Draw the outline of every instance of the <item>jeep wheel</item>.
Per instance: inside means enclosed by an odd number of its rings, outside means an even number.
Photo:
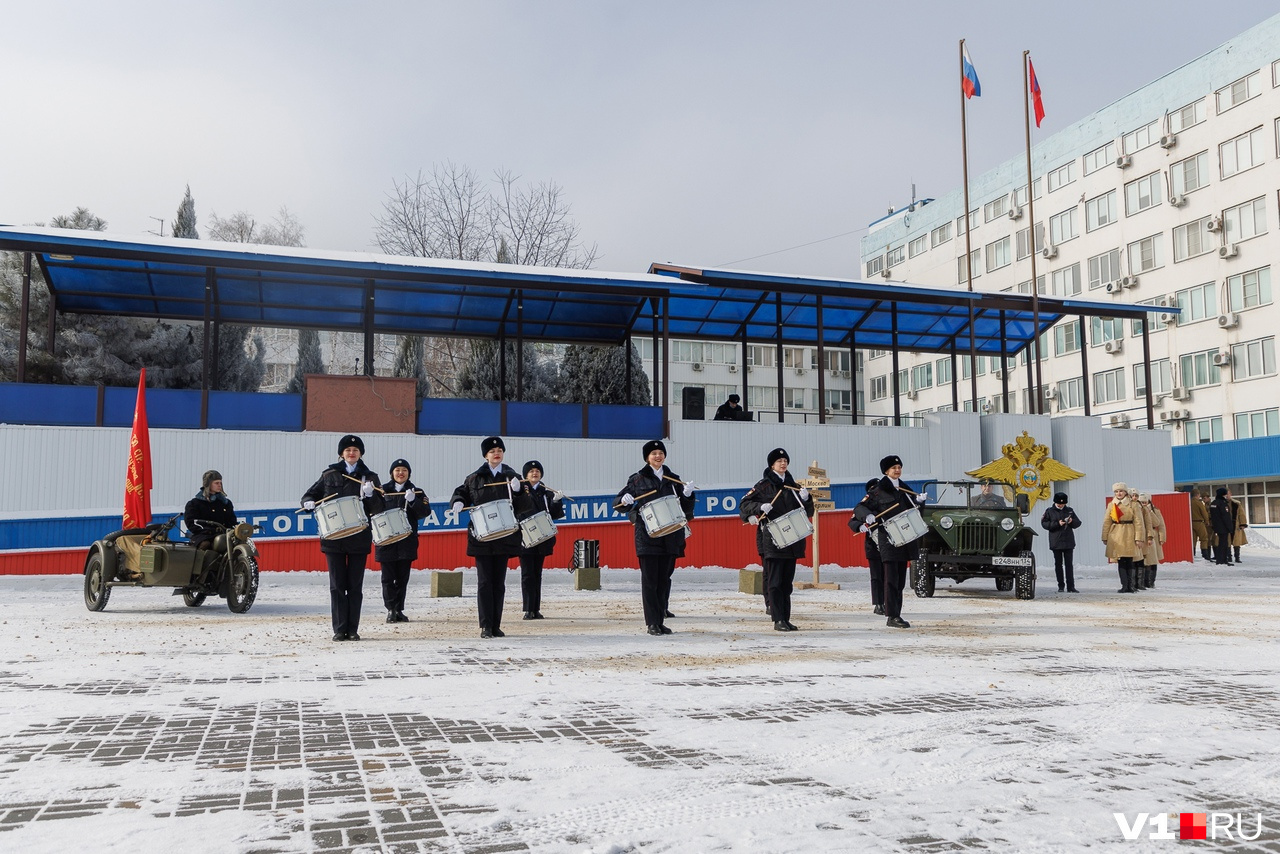
[[[996,590],[1002,592],[1007,592],[1013,590],[1015,581],[1015,578],[1010,577],[995,578]]]
[[[84,581],[84,598],[86,606],[92,612],[102,611],[106,607],[112,589],[106,585],[105,570],[101,554],[95,552],[89,559],[85,570]]]
[[[1015,598],[1023,600],[1035,599],[1035,559],[1033,553],[1028,550],[1024,550],[1019,553],[1019,557],[1030,558],[1030,566],[1018,568],[1015,578]]]
[[[910,573],[911,585],[918,598],[931,598],[935,591],[935,577],[929,564],[924,560],[915,560],[910,562]]]
[[[248,611],[255,600],[259,582],[259,570],[256,559],[239,553],[233,557],[227,597],[228,608],[234,613],[244,613]]]
[[[182,591],[183,600],[186,605],[193,608],[201,606],[206,599],[207,594],[199,591],[193,588],[189,588]]]

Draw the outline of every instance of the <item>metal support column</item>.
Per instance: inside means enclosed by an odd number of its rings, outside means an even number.
[[[1082,315],[1079,318],[1079,336],[1081,357],[1084,412],[1085,416],[1091,416],[1091,387],[1088,364],[1088,337],[1086,317]]]
[[[784,423],[784,380],[782,324],[782,298],[780,292],[775,295],[775,336],[777,392],[778,397],[777,405],[778,423]]]
[[[892,387],[894,399],[894,426],[901,426],[901,413],[899,371],[898,324],[897,305],[895,301],[891,306],[891,327],[892,333],[891,364]]]
[[[823,313],[823,305],[822,294],[817,294],[816,300],[817,347],[816,352],[818,379],[818,398],[817,405],[820,424],[826,424],[826,413],[825,384],[826,368],[824,362],[825,351],[824,342]]]
[[[1147,421],[1148,430],[1155,430],[1154,402],[1152,382],[1151,359],[1149,336],[1150,314],[1142,319],[1143,365],[1146,389],[1145,390]]]
[[[16,373],[16,381],[22,383],[26,381],[26,367],[29,307],[30,297],[31,252],[24,252],[21,285],[19,331]]]

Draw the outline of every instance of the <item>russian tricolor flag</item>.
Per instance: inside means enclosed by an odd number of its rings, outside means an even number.
[[[962,46],[962,90],[966,98],[981,96],[981,89],[979,79],[970,57],[966,46]]]

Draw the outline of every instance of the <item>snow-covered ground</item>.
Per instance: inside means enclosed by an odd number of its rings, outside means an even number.
[[[194,611],[163,591],[118,589],[102,614],[85,611],[77,577],[1,577],[0,756],[0,851],[374,851],[699,852],[1168,850],[1186,842],[1125,839],[1114,814],[1239,811],[1250,836],[1261,812],[1261,839],[1199,843],[1219,850],[1280,850],[1280,556],[1249,550],[1241,567],[1180,564],[1161,568],[1156,590],[1119,596],[1113,569],[1082,568],[1079,595],[1056,594],[1051,571],[1040,570],[1038,599],[1020,602],[980,580],[941,588],[929,601],[906,595],[907,630],[890,629],[871,613],[865,571],[826,567],[843,589],[796,592],[793,633],[774,633],[759,598],[737,593],[737,572],[713,569],[677,572],[668,638],[645,635],[636,571],[605,571],[600,592],[576,592],[566,572],[547,572],[542,621],[520,620],[518,572],[509,573],[504,639],[479,639],[473,598],[429,599],[425,573],[411,580],[408,624],[385,624],[377,574],[367,574],[361,643],[331,641],[326,575],[267,573],[252,611],[238,617],[213,600]]]

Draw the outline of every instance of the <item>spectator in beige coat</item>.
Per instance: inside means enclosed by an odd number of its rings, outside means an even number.
[[[1231,545],[1234,551],[1234,563],[1241,563],[1240,547],[1248,543],[1244,528],[1249,527],[1242,502],[1234,498],[1228,486],[1227,499],[1233,509],[1235,528],[1232,536]]]
[[[1142,557],[1138,544],[1147,542],[1147,534],[1144,516],[1136,500],[1131,497],[1127,485],[1122,482],[1113,483],[1113,500],[1104,516],[1102,531],[1102,540],[1106,545],[1106,557],[1117,562],[1122,588],[1116,592],[1133,594],[1135,577],[1134,562]]]
[[[1167,540],[1167,530],[1162,512],[1152,501],[1149,493],[1141,492],[1139,496],[1139,502],[1150,515],[1150,521],[1148,529],[1150,546],[1145,555],[1145,573],[1144,586],[1148,588],[1154,588],[1158,566],[1164,559],[1163,545]]]

